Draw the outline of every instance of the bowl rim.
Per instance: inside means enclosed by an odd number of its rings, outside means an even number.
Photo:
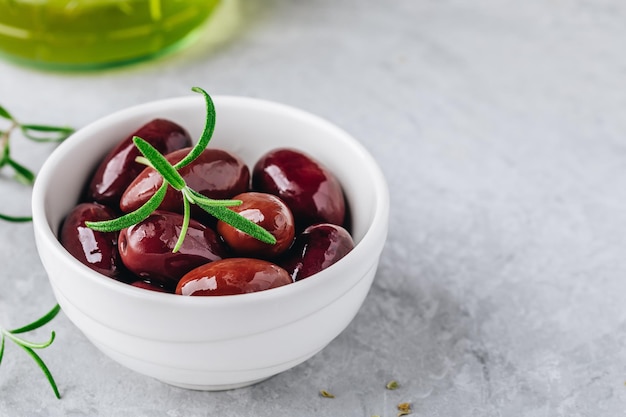
[[[53,181],[52,175],[59,164],[72,150],[74,144],[87,140],[97,132],[113,124],[138,116],[166,110],[175,106],[196,105],[204,99],[199,96],[186,96],[154,100],[121,109],[97,119],[76,131],[53,151],[43,164],[34,184],[32,195],[32,215],[35,234],[64,262],[98,286],[102,286],[129,297],[168,303],[173,306],[186,306],[215,305],[269,301],[283,297],[295,292],[306,292],[308,288],[324,285],[332,277],[333,271],[350,259],[359,257],[366,258],[368,252],[379,255],[383,248],[387,233],[389,210],[389,190],[382,171],[373,157],[359,141],[338,126],[319,116],[292,106],[268,100],[243,96],[227,95],[211,95],[217,109],[220,105],[241,106],[281,113],[286,117],[297,118],[309,123],[318,124],[346,142],[364,160],[373,180],[371,188],[376,195],[372,218],[367,229],[353,250],[337,263],[309,278],[279,287],[259,292],[213,297],[186,297],[142,289],[107,277],[93,270],[72,257],[59,242],[46,216],[45,196],[49,187]],[[353,285],[359,282],[360,278]]]

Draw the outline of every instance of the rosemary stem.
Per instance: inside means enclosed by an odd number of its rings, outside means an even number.
[[[4,149],[8,146],[10,137],[12,132],[18,127],[18,123],[14,121],[12,121],[8,129],[2,132],[0,136],[0,148],[3,150],[2,154],[4,154]]]

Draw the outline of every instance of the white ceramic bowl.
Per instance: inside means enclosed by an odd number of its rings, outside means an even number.
[[[101,158],[120,140],[153,118],[162,117],[175,121],[188,129],[193,138],[198,138],[206,120],[204,99],[199,95],[153,102],[123,110],[101,119],[81,129],[57,148],[41,168],[33,192],[33,219],[37,247],[56,298],[67,316],[102,352],[128,368],[176,386],[204,390],[228,389],[252,384],[300,364],[321,350],[347,327],[360,308],[372,283],[387,234],[389,199],[386,183],[376,162],[356,140],[332,124],[308,113],[283,105],[255,99],[224,96],[214,97],[217,117],[215,133],[208,147],[222,148],[235,152],[251,166],[265,152],[275,147],[290,146],[308,152],[328,167],[342,183],[352,214],[353,236],[358,245],[345,257],[327,269],[309,278],[286,286],[251,294],[215,297],[186,297],[139,289],[98,274],[74,259],[57,240],[57,231],[63,218],[76,203],[87,178]]]

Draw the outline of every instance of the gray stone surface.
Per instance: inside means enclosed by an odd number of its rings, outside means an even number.
[[[389,181],[393,204],[389,237],[375,283],[360,313],[346,331],[310,361],[254,387],[209,394],[174,388],[124,369],[98,352],[62,314],[33,338],[44,339],[53,328],[58,338],[42,355],[57,379],[63,398],[56,400],[39,370],[23,352],[8,344],[0,372],[0,416],[274,416],[396,416],[396,404],[409,401],[416,416],[626,416],[626,53],[626,3],[618,0],[528,1],[499,0],[281,1],[241,1],[241,25],[230,39],[216,46],[203,41],[184,51],[147,64],[87,74],[44,73],[0,62],[0,102],[23,120],[81,126],[115,110],[154,99],[190,94],[189,87],[199,84],[213,94],[247,95],[284,102],[324,116],[354,134],[377,158]],[[55,302],[36,253],[30,224],[0,224],[0,324],[9,328],[24,324],[47,311]],[[8,181],[4,171],[0,177],[0,212],[29,213],[29,190]],[[15,140],[14,155],[36,170],[53,148]],[[385,383],[393,378],[401,382],[398,390],[385,390]],[[336,394],[334,400],[318,396],[320,388]]]

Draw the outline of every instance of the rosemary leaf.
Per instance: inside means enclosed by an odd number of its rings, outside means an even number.
[[[35,361],[38,365],[45,375],[52,388],[57,399],[61,398],[55,381],[51,373],[48,368],[40,357],[35,353],[33,349],[23,345],[20,345]]]
[[[13,117],[4,107],[0,106],[0,117],[11,121],[15,121]]]
[[[32,221],[32,217],[26,216],[11,216],[4,214],[0,213],[0,219],[3,220],[11,222],[28,222]]]
[[[5,341],[4,333],[0,332],[0,364],[2,363],[3,355],[4,355]]]
[[[190,203],[188,198],[184,192],[183,195],[183,204],[184,210],[183,221],[179,236],[175,245],[172,251],[174,253],[178,252],[183,243],[185,236],[186,236],[190,220],[191,212]]]
[[[15,172],[15,178],[26,185],[33,185],[35,178],[35,174],[29,169],[10,158],[7,161],[8,165],[12,167]]]
[[[190,193],[194,195],[190,197],[190,201],[195,202],[197,201],[207,205],[214,206],[226,206],[224,207],[238,206],[242,204],[242,200],[217,200],[209,198],[198,192],[188,187],[183,190],[184,193]]]
[[[44,349],[52,344],[56,336],[54,331],[53,331],[49,340],[45,342],[39,343],[30,342],[16,336],[10,332],[6,332],[6,336],[14,342],[19,345],[33,349]]]
[[[204,150],[208,144],[213,134],[215,125],[216,117],[215,109],[213,101],[206,91],[199,87],[193,87],[192,91],[202,94],[204,96],[206,104],[206,116],[204,129],[199,140],[192,150],[180,161],[174,166],[177,170],[187,165],[197,158]]]
[[[40,318],[31,323],[19,328],[8,331],[13,334],[18,334],[31,331],[43,326],[52,320],[59,312],[61,308],[57,303],[50,311]]]
[[[2,155],[0,158],[0,167],[4,166],[8,161],[10,158],[10,144],[8,140],[6,140],[5,144],[4,142],[4,147],[2,151]],[[2,134],[6,134],[8,133],[4,133]]]
[[[61,142],[74,133],[74,129],[67,127],[31,124],[23,124],[19,126],[22,133],[27,139],[38,142]]]
[[[142,206],[136,210],[118,218],[110,220],[94,222],[89,221],[85,222],[86,226],[94,230],[102,232],[111,232],[121,230],[136,224],[144,220],[152,214],[152,212],[156,210],[163,200],[167,191],[168,183],[164,182],[153,196]]]
[[[218,219],[265,243],[274,244],[276,243],[276,238],[266,230],[260,226],[226,207],[220,206],[215,206],[207,205],[200,201],[194,199],[194,203],[207,212]]]
[[[135,136],[133,139],[134,144],[151,164],[154,169],[175,189],[179,191],[187,185],[181,175],[177,171],[167,160],[164,156],[149,143],[141,138]]]
[[[154,168],[151,163],[148,159],[142,156],[139,156],[135,158],[135,162],[144,165],[148,167]]]

